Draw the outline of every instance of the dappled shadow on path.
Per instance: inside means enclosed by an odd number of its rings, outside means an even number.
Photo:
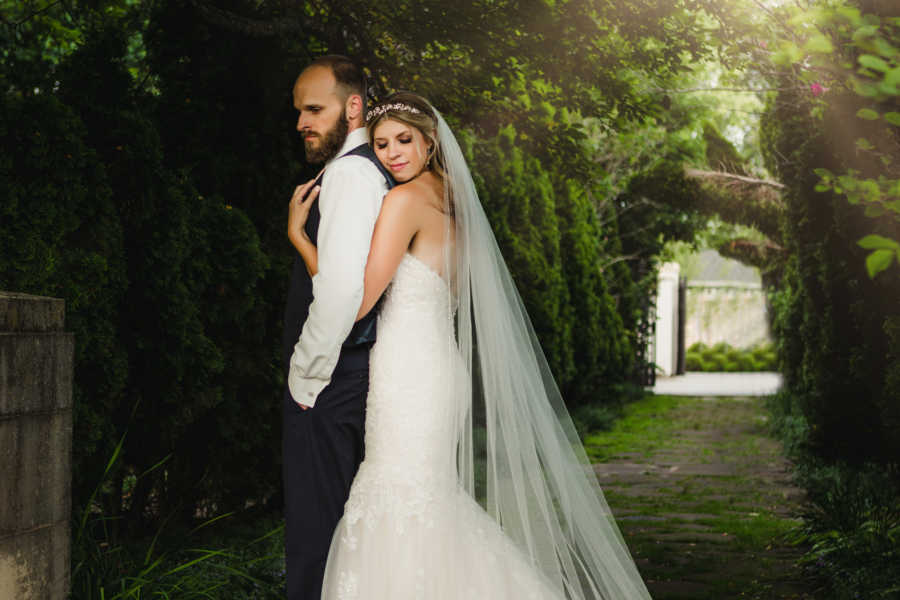
[[[650,400],[651,411],[629,408],[629,415],[610,432],[588,437],[588,451],[605,459],[594,467],[624,536],[655,600],[812,599],[810,582],[806,581],[796,563],[803,551],[788,544],[785,536],[795,525],[803,491],[792,484],[788,461],[782,456],[780,444],[767,434],[764,400],[757,398],[657,398]],[[611,455],[602,451],[604,445],[613,450]]]

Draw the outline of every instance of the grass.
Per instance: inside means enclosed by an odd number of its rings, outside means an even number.
[[[162,518],[155,533],[139,539],[125,539],[123,521],[105,515],[97,498],[118,463],[125,438],[123,435],[108,461],[102,477],[86,504],[78,510],[73,529],[71,583],[70,599],[75,600],[142,600],[152,598],[164,598],[222,600],[272,600],[283,597],[284,568],[283,531],[280,515],[255,515],[249,510],[239,517],[230,513],[211,518],[192,528],[170,526],[170,519]]]
[[[584,439],[585,450],[592,462],[602,462],[618,456],[635,454],[647,456],[670,440],[675,429],[671,420],[665,417],[686,400],[680,398],[667,396],[650,396],[643,400],[625,405],[620,419],[614,423],[610,431],[587,435]]]

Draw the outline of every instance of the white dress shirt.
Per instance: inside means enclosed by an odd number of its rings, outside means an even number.
[[[330,382],[342,345],[353,326],[363,298],[365,269],[374,228],[383,198],[388,189],[384,176],[367,157],[342,155],[367,141],[366,128],[358,128],[349,133],[336,158],[326,164],[319,197],[320,222],[317,237],[318,259],[318,273],[312,277],[313,300],[290,361],[288,384],[292,398],[300,404],[311,407],[320,393]]]

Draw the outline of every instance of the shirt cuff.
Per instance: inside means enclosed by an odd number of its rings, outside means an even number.
[[[330,379],[305,378],[300,375],[298,370],[292,366],[289,371],[288,380],[289,391],[293,400],[298,404],[309,407],[313,407],[318,396],[322,391],[330,383]]]

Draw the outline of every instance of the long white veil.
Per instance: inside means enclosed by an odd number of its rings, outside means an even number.
[[[445,214],[455,216],[455,243],[447,245],[445,270],[451,296],[448,301],[457,305],[456,341],[470,376],[464,384],[472,387],[458,392],[472,397],[472,405],[459,427],[458,466],[461,484],[476,500],[480,498],[486,509],[564,599],[647,599],[651,598],[626,547],[588,461],[482,207],[462,151],[443,117],[435,111],[438,123],[437,138],[445,169]]]

